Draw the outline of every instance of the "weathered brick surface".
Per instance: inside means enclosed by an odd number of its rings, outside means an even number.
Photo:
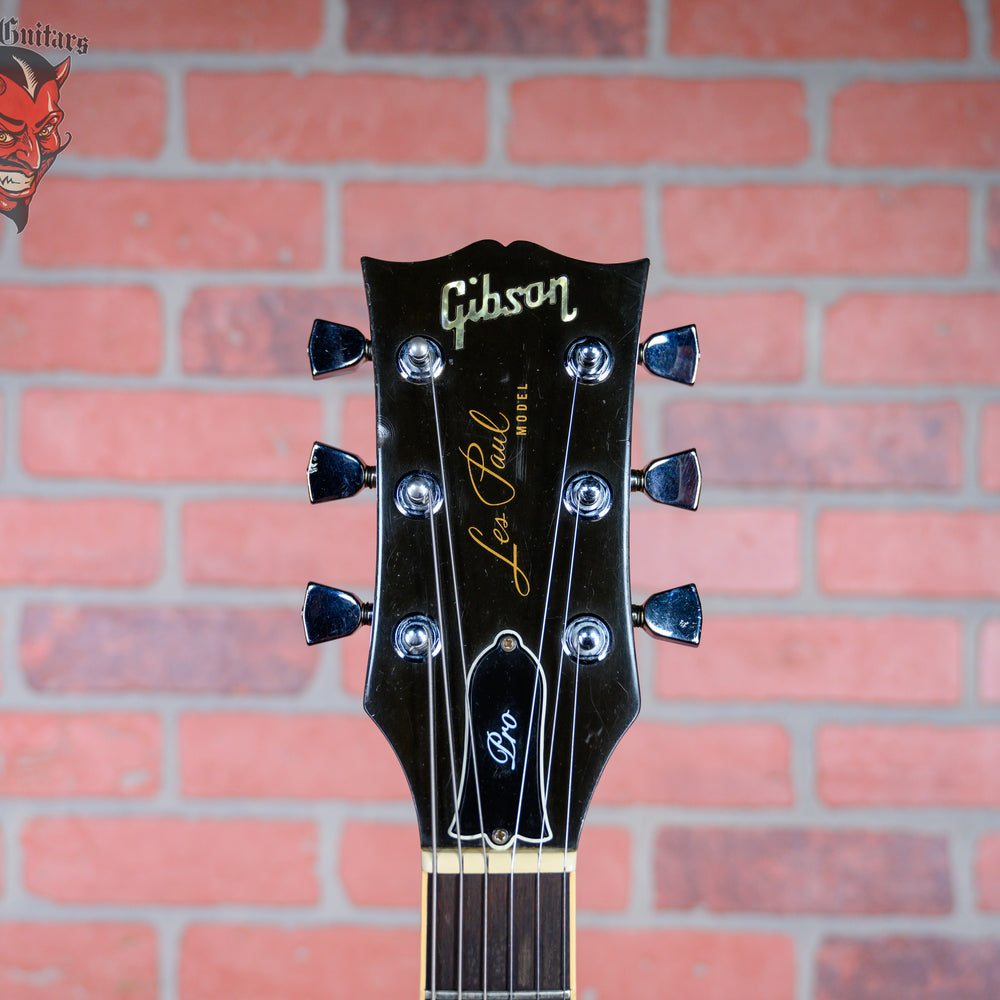
[[[67,150],[68,156],[152,159],[160,153],[164,142],[166,102],[164,80],[156,74],[138,71],[77,72],[75,62],[70,81],[60,95],[60,104],[66,115],[66,127],[74,136]],[[114,115],[107,114],[109,107],[114,107]]]
[[[767,0],[750,8],[736,0],[675,0],[671,3],[668,39],[670,51],[685,55],[729,55],[765,59],[796,58],[872,58],[886,60],[921,58],[958,58],[967,50],[965,15],[959,0],[886,0],[875,5],[859,0],[843,0],[835,6],[818,0]]]
[[[9,497],[0,499],[0,535],[5,541],[0,550],[0,583],[58,584],[62,583],[134,586],[149,583],[159,571],[161,555],[161,524],[159,504],[154,501],[111,498],[99,499],[54,499]]]
[[[0,920],[0,989],[7,1000],[158,1000],[158,950],[155,930],[150,924],[115,921],[72,922],[56,921],[49,923]]]
[[[957,620],[894,616],[873,618],[758,615],[730,617],[715,615],[709,619],[697,656],[681,655],[671,644],[656,644],[656,693],[666,699],[835,701],[880,704],[955,704],[961,695],[961,631]]]
[[[916,724],[887,724],[825,725],[819,729],[816,746],[819,791],[825,802],[837,806],[866,805],[902,805],[997,806],[1000,802],[1000,776],[995,765],[1000,748],[1000,728],[989,726],[948,727]]]
[[[511,90],[512,114],[508,130],[508,147],[512,159],[529,163],[796,163],[808,152],[808,134],[804,116],[804,94],[798,82],[778,80],[670,80],[647,77],[612,77],[562,76],[517,81]]]
[[[158,790],[160,779],[161,726],[158,716],[148,713],[93,713],[79,714],[6,711],[0,714],[0,797],[149,796]]]
[[[309,181],[189,180],[149,180],[125,177],[87,178],[54,177],[45,179],[45,197],[32,202],[31,223],[20,240],[25,261],[41,267],[114,267],[208,269],[244,268],[315,269],[321,263],[323,196],[319,184]],[[75,233],[72,241],[63,238],[67,230]]]
[[[261,1000],[283,1000],[292,995],[298,1000],[328,1000],[332,984],[347,995],[379,1000],[397,1000],[418,982],[419,931],[414,927],[366,927],[347,924],[305,927],[251,924],[194,924],[186,929],[180,947],[179,1000],[229,1000],[234,996],[252,996]]]
[[[60,902],[191,904],[254,903],[306,905],[317,902],[318,895],[315,867],[317,840],[315,826],[311,821],[238,819],[187,819],[165,816],[94,817],[90,816],[35,818],[24,827],[22,835],[25,885],[33,895]]]
[[[72,476],[149,481],[185,481],[302,482],[303,475],[302,455],[308,455],[321,412],[318,401],[270,394],[219,394],[169,391],[39,390],[28,392],[24,398],[22,451],[27,469],[37,475]]]
[[[95,7],[84,0],[27,0],[21,9],[21,25],[33,25],[37,19],[88,35],[96,50],[117,49],[155,50],[159,49],[265,51],[310,49],[318,42],[323,21],[323,6],[320,0],[306,0],[286,9],[276,7],[264,0],[224,0],[207,6],[195,0],[169,0],[152,6],[137,0],[125,0],[107,8]]]
[[[944,186],[895,187],[866,185],[798,186],[760,184],[723,187],[667,187],[662,195],[663,238],[668,266],[681,274],[882,274],[891,275],[958,274],[967,263],[967,194],[963,188]]]
[[[20,634],[20,662],[28,683],[38,691],[65,692],[168,691],[202,693],[213,692],[267,694],[301,692],[310,681],[316,666],[316,653],[303,644],[300,617],[293,608],[127,607],[75,605],[29,605],[24,611]]]
[[[845,296],[829,307],[824,315],[823,372],[825,380],[842,384],[863,383],[894,385],[942,384],[957,385],[964,383],[995,385],[1000,383],[1000,344],[995,335],[996,317],[1000,308],[1000,294],[912,294],[858,293]]]
[[[714,912],[822,913],[851,914],[897,913],[948,914],[953,904],[945,837],[868,831],[797,829],[762,829],[742,830],[694,827],[662,830],[656,839],[656,901],[658,908],[686,910],[704,908]]]
[[[982,420],[982,427],[980,451],[980,480],[984,488],[994,491],[1000,490],[1000,405],[993,405],[985,409]]]
[[[1000,833],[990,833],[980,839],[977,848],[975,870],[978,905],[980,909],[992,911],[1000,910]]]
[[[352,51],[388,53],[420,52],[582,56],[609,55],[641,55],[645,47],[646,10],[640,0],[626,0],[613,6],[598,0],[544,2],[533,0],[523,3],[506,0],[471,7],[457,0],[428,0],[419,8],[404,0],[348,0],[346,42]]]
[[[72,370],[113,374],[155,372],[160,362],[163,336],[159,297],[152,288],[140,286],[70,284],[44,287],[6,284],[0,290],[0,369],[22,372]],[[129,324],[123,327],[115,321],[123,315],[129,316]]]
[[[368,316],[363,288],[309,289],[265,286],[227,287],[198,288],[188,301],[183,314],[180,331],[184,370],[191,373],[238,375],[303,375],[309,370],[305,346],[315,318],[323,318],[354,326],[368,334]]]
[[[664,803],[694,806],[785,806],[791,803],[788,736],[781,726],[765,723],[722,723],[675,725],[641,721],[633,725],[617,749],[598,786],[597,801],[603,804],[644,803]]]
[[[387,741],[367,716],[245,713],[188,713],[181,718],[179,729],[181,785],[185,795],[196,797],[315,799],[332,797],[357,801],[410,799],[405,780]],[[245,765],[250,757],[255,761],[251,769]]]
[[[191,152],[196,158],[216,161],[239,160],[284,160],[292,162],[359,160],[386,163],[475,163],[484,157],[486,136],[485,91],[483,79],[426,79],[411,76],[370,74],[312,74],[303,76],[286,73],[239,74],[195,73],[187,77],[188,135]]]
[[[989,256],[994,270],[1000,271],[1000,190],[994,189],[990,192],[989,205],[988,229],[987,236]]]
[[[991,596],[1000,594],[1000,515],[990,511],[953,511],[935,510],[890,511],[835,510],[821,513],[818,526],[819,579],[825,591],[832,593],[855,593],[942,596]]]
[[[716,484],[759,486],[772,485],[842,488],[954,488],[960,483],[962,415],[955,404],[861,404],[704,402],[686,400],[665,406],[663,439],[668,452],[694,446]]]
[[[980,633],[979,690],[981,698],[988,701],[1000,701],[1000,619],[992,619],[983,626]]]
[[[817,959],[816,1000],[876,1000],[904,989],[908,1000],[992,1000],[1000,986],[1000,945],[994,940],[971,940],[923,936],[916,937],[886,936],[870,940],[835,937],[823,941]]]

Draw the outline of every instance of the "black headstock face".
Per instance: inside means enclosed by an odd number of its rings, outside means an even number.
[[[310,481],[341,483],[313,500],[345,496],[374,481],[378,492],[379,546],[375,602],[369,610],[315,591],[306,601],[309,641],[347,632],[368,617],[373,631],[364,707],[386,735],[404,768],[415,802],[424,847],[481,846],[501,850],[518,843],[575,849],[588,803],[608,756],[640,708],[632,629],[644,616],[631,602],[628,578],[628,516],[630,492],[644,481],[630,466],[632,396],[647,260],[604,266],[563,257],[533,244],[482,241],[441,259],[410,263],[362,259],[371,320],[371,343],[338,336],[333,350],[314,345],[314,355],[335,356],[334,370],[371,356],[377,396],[377,459],[374,471],[350,456],[314,452]],[[681,496],[655,498],[691,508],[697,504],[697,460],[687,453],[645,470],[652,484]],[[672,638],[696,642],[701,617],[696,598],[672,592]],[[692,377],[697,345],[685,340],[685,328],[651,347]],[[343,626],[322,622],[324,612],[349,619]]]

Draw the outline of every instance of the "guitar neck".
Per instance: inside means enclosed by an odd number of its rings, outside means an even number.
[[[571,1000],[575,995],[575,852],[523,848],[515,853],[465,851],[423,851],[423,875],[421,1000],[470,1000],[474,997],[501,1000]]]

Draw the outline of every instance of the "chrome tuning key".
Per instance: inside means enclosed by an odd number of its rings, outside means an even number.
[[[689,385],[694,383],[700,355],[695,325],[689,325],[672,329],[652,335],[640,346],[639,361],[654,375]]]
[[[353,633],[362,624],[371,625],[373,605],[361,602],[354,594],[312,582],[307,586],[302,612],[306,641],[310,645],[344,637]]]
[[[656,502],[691,510],[697,510],[701,489],[701,473],[696,451],[692,449],[654,460],[643,470],[631,470],[631,487],[633,492],[644,492]]]
[[[371,344],[357,328],[320,319],[315,319],[312,329],[308,349],[313,379],[324,378],[338,374],[355,366],[363,360],[371,360]]]
[[[313,447],[307,474],[308,491],[310,502],[317,503],[354,496],[363,488],[375,487],[376,479],[375,467],[367,466],[358,456],[316,441]]]
[[[693,583],[670,590],[657,593],[648,598],[644,605],[632,605],[633,626],[643,628],[653,637],[696,646],[700,643],[702,623],[702,610],[699,595]]]

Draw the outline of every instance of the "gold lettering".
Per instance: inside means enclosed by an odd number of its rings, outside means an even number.
[[[530,591],[530,583],[525,573],[517,564],[517,544],[512,545],[512,557],[508,558],[501,553],[493,549],[483,541],[483,533],[477,528],[471,525],[468,529],[469,535],[474,541],[497,559],[511,567],[516,590],[520,596],[527,597]]]
[[[516,494],[515,488],[502,475],[487,467],[482,449],[477,443],[470,443],[467,450],[461,452],[466,459],[470,481],[477,496],[481,502],[490,507],[502,506],[512,500]],[[497,495],[500,499],[488,499],[484,496],[479,484],[483,484],[484,480],[489,485],[501,490]],[[478,484],[473,470],[479,470]]]

